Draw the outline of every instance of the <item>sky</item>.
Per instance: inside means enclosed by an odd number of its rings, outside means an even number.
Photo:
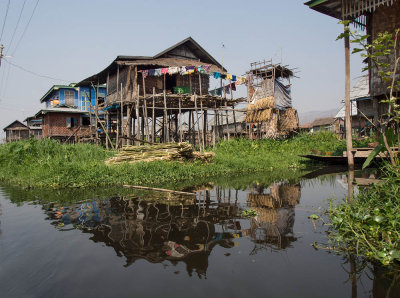
[[[291,80],[293,106],[301,113],[312,111],[339,110],[344,96],[344,47],[343,40],[336,41],[336,37],[343,31],[343,26],[335,19],[311,10],[301,1],[294,0],[228,1],[132,0],[39,0],[35,11],[37,0],[11,0],[5,21],[8,0],[0,0],[0,29],[5,24],[0,44],[4,45],[3,55],[10,56],[3,59],[0,68],[0,127],[3,134],[3,128],[15,120],[22,120],[34,114],[41,108],[40,99],[53,85],[79,81],[104,69],[119,55],[139,55],[152,56],[190,36],[194,39],[217,60],[223,63],[230,73],[240,75],[245,73],[253,62],[272,58],[275,63],[281,62],[296,69],[298,78]],[[362,62],[359,54],[351,55],[351,77],[353,86],[361,74]]]

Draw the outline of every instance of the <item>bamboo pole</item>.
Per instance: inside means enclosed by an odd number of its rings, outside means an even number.
[[[141,86],[137,85],[137,97],[135,110],[136,114],[136,139],[141,139],[140,133],[140,129],[139,112],[139,95],[140,87]],[[136,142],[136,145],[140,145],[140,142]]]
[[[185,192],[172,190],[159,188],[155,188],[142,186],[124,185],[122,186],[125,188],[129,188],[136,189],[147,190],[163,192],[173,193],[183,195],[187,195],[196,196],[196,193]]]
[[[202,100],[200,100],[201,115],[201,119],[203,124],[203,133],[201,134],[202,136],[202,147],[204,151],[205,149],[205,131],[204,114]]]
[[[142,73],[143,81],[143,89],[144,105],[145,115],[144,113],[145,121],[146,139],[146,141],[150,141],[149,130],[148,116],[147,109],[146,91],[145,84],[145,79]]]
[[[190,141],[193,145],[193,139],[191,135],[192,131],[191,133],[192,127],[192,111],[189,111],[189,119],[188,123],[189,121],[188,126],[189,126],[188,129],[188,136],[187,136],[189,140],[189,143]]]
[[[179,142],[182,142],[183,137],[182,134],[183,133],[182,130],[182,120],[181,105],[181,98],[179,98]]]
[[[152,129],[152,142],[155,143],[156,126],[155,111],[155,87],[153,87],[153,91],[152,106]]]
[[[225,111],[226,117],[226,125],[227,137],[228,141],[230,139],[229,126],[228,110]],[[225,106],[227,110],[227,101],[225,101]]]
[[[197,105],[197,96],[195,93],[194,95],[195,109],[196,117],[198,137],[200,148],[202,151],[201,144],[202,146],[200,132],[200,128],[198,116]]]
[[[214,123],[213,138],[213,145],[214,149],[216,145],[216,138],[217,122],[217,116],[216,105],[216,101],[215,103],[214,118]]]
[[[163,92],[164,96],[164,117],[163,121],[164,131],[163,130],[164,138],[164,142],[169,142],[169,138],[168,134],[169,134],[167,125],[167,121],[166,123],[168,117],[167,114],[167,106],[166,97],[166,93],[165,88]]]
[[[124,135],[123,120],[123,93],[122,95],[123,90],[122,88],[123,84],[121,82],[120,87],[120,98],[121,108],[121,112],[120,110],[121,114],[120,119],[121,119],[120,123],[121,127],[121,135]],[[122,142],[124,142],[123,140]]]

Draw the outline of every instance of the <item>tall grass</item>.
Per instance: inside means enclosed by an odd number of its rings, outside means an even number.
[[[210,180],[214,177],[237,175],[247,173],[274,171],[285,169],[305,169],[304,160],[298,155],[309,153],[311,149],[318,149],[324,151],[333,151],[343,146],[343,141],[338,141],[334,135],[329,133],[320,133],[313,135],[301,134],[296,137],[283,141],[265,140],[254,141],[243,139],[235,139],[219,143],[214,150],[216,154],[215,162],[208,164],[204,164],[200,162],[188,162],[184,163],[159,161],[148,163],[123,164],[112,166],[106,166],[103,161],[116,154],[101,147],[89,144],[61,144],[56,141],[48,140],[29,140],[5,144],[0,146],[0,180],[26,187],[49,187],[54,188],[75,187],[117,186],[125,184],[152,185],[173,185],[179,182],[195,183],[201,180]]]

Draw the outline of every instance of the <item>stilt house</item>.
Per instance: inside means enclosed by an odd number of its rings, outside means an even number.
[[[227,72],[220,63],[215,59],[194,40],[190,37],[153,56],[118,56],[110,65],[100,72],[85,79],[77,84],[77,86],[107,84],[106,101],[98,106],[99,111],[105,113],[106,120],[100,123],[105,130],[106,144],[130,144],[135,140],[142,140],[154,142],[160,141],[167,142],[184,140],[199,144],[204,146],[207,141],[207,111],[212,110],[218,113],[218,108],[233,106],[233,102],[223,97],[209,94],[210,81],[209,72],[216,72],[223,74]],[[188,133],[184,135],[182,127],[183,123],[188,123]]]

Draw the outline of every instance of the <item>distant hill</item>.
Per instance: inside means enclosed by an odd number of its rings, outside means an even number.
[[[300,125],[313,122],[314,120],[318,118],[329,117],[333,117],[338,113],[339,109],[338,107],[337,109],[333,109],[324,111],[313,111],[301,113],[298,114],[299,118]]]

